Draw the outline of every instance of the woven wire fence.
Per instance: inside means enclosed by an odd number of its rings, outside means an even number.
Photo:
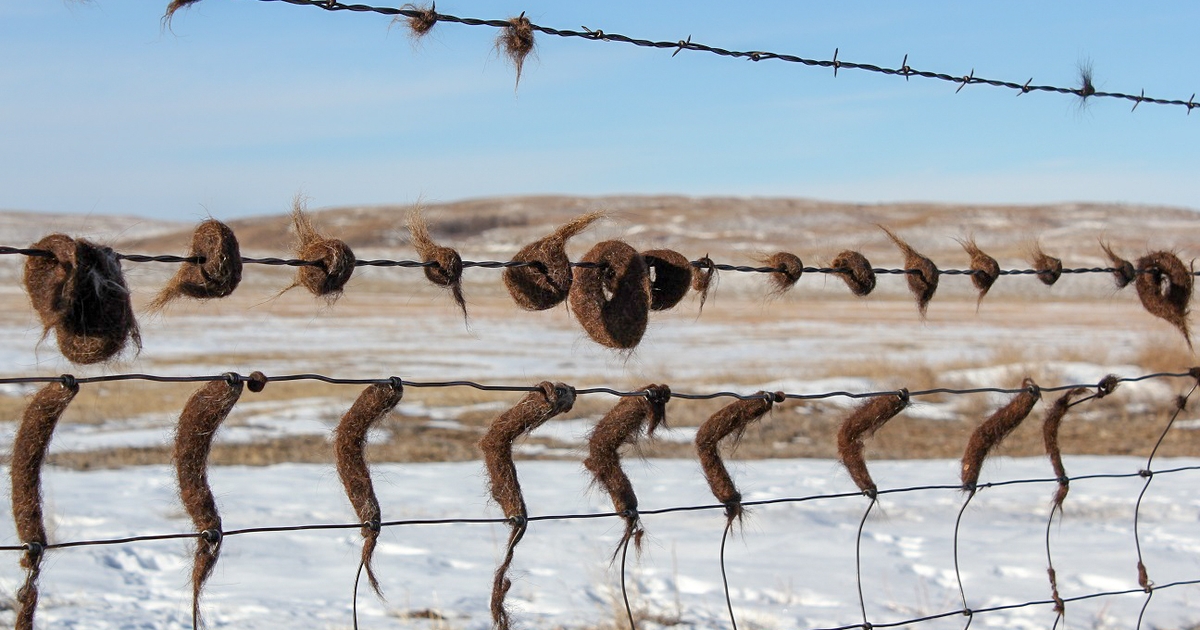
[[[806,505],[825,510],[846,501],[865,503],[855,543],[855,570],[862,619],[847,619],[831,628],[907,627],[952,618],[963,618],[969,626],[975,617],[1008,619],[1002,616],[1023,609],[1045,610],[1045,619],[1057,626],[1073,605],[1092,599],[1143,597],[1137,627],[1143,627],[1143,617],[1154,612],[1151,603],[1155,594],[1200,586],[1200,579],[1152,580],[1153,568],[1143,561],[1143,535],[1142,504],[1156,478],[1159,483],[1187,484],[1200,470],[1200,465],[1155,465],[1156,454],[1195,391],[1200,367],[1185,372],[1148,374],[1130,377],[1111,376],[1096,384],[1079,383],[1041,387],[1026,385],[1020,388],[987,387],[964,389],[941,388],[916,391],[849,392],[845,391],[748,393],[729,392],[669,393],[669,399],[685,400],[727,398],[736,401],[730,404],[840,398],[870,402],[878,400],[941,395],[962,396],[984,393],[1012,395],[1014,400],[995,412],[982,428],[1022,398],[1066,392],[1061,400],[1068,408],[1111,395],[1122,384],[1155,380],[1184,381],[1184,388],[1174,402],[1157,442],[1151,445],[1143,467],[1074,476],[1065,474],[955,483],[938,482],[892,487],[865,486],[855,478],[860,490],[759,498],[737,499],[737,517],[732,516],[730,500],[718,496],[719,502],[678,505],[645,505],[622,509],[549,514],[534,510],[506,516],[466,515],[317,523],[285,523],[240,527],[218,527],[196,531],[146,532],[120,537],[51,541],[34,540],[0,547],[1,551],[19,556],[36,582],[43,560],[84,548],[151,544],[171,540],[195,540],[199,550],[230,538],[261,537],[268,546],[270,537],[291,533],[348,530],[391,534],[403,542],[405,530],[413,527],[460,526],[506,526],[521,534],[509,542],[505,571],[521,538],[525,538],[524,549],[537,544],[538,523],[565,521],[619,520],[639,526],[645,521],[655,536],[669,535],[671,515],[724,511],[724,533],[712,543],[720,545],[716,559],[720,568],[730,627],[737,626],[738,608],[734,603],[738,585],[726,571],[726,545],[743,521],[743,508],[750,524],[767,510]],[[1047,597],[1015,602],[972,594],[971,580],[963,575],[972,571],[968,562],[960,563],[959,542],[964,516],[976,495],[986,496],[995,489],[1028,487],[1030,492],[1045,492],[1050,488],[1058,488],[1054,505],[1048,505],[1044,532],[1047,567],[1053,577],[1055,563],[1068,564],[1072,559],[1052,556],[1052,527],[1067,518],[1062,509],[1066,489],[1104,480],[1140,480],[1143,485],[1128,516],[1129,540],[1136,552],[1136,568],[1130,567],[1129,587],[1061,593],[1054,577],[1046,585]],[[952,567],[962,605],[958,607],[929,611],[916,615],[884,615],[868,605],[872,594],[863,590],[863,565],[872,563],[871,554],[862,555],[864,532],[888,526],[868,519],[876,505],[886,506],[898,498],[916,495],[960,497],[962,502],[953,528]],[[206,384],[182,412],[176,438],[186,434],[183,423],[208,386],[248,387],[255,393],[271,383],[307,380],[372,388],[468,387],[488,391],[523,393],[527,396],[510,411],[497,417],[495,425],[503,424],[504,418],[546,391],[546,384],[535,386],[493,385],[467,381],[427,382],[408,381],[395,377],[373,378],[337,378],[319,374],[290,374],[271,376],[257,373],[247,376],[231,373],[217,375],[177,377],[142,374],[117,374],[80,378],[67,375],[56,377],[17,377],[0,379],[2,384],[46,384],[48,388],[72,390],[105,382],[133,380],[156,382],[198,382]],[[617,571],[621,597],[628,623],[636,627],[645,615],[635,595],[631,604],[626,579],[636,564],[629,545],[641,540],[627,535],[618,542]],[[653,390],[625,390],[603,387],[577,389],[558,383],[554,392],[570,389],[573,396],[609,395],[621,399],[653,399]],[[16,488],[28,484],[13,473],[14,514],[19,527],[31,520],[31,508],[41,517],[41,503],[31,506],[18,500]],[[353,579],[352,620],[358,625],[359,576]],[[25,424],[37,424],[29,418],[44,415],[35,398],[26,414]],[[343,418],[343,424],[361,412],[358,401]],[[973,456],[969,445],[962,465],[966,471]],[[41,581],[53,584],[53,568],[47,569]],[[177,461],[182,486],[187,464]],[[842,463],[852,469],[852,456],[845,455]],[[197,623],[199,607],[198,591],[193,623]],[[27,460],[14,451],[14,462]],[[854,413],[847,418],[844,427],[853,423]],[[753,537],[752,531],[742,531],[742,537]],[[359,563],[360,575],[366,560]],[[392,507],[384,505],[384,514]],[[711,473],[706,463],[704,473]],[[212,434],[204,437],[211,443]]]

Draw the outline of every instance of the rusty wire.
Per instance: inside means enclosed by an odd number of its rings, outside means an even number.
[[[917,69],[909,65],[907,53],[898,68],[839,59],[839,49],[835,48],[832,59],[818,59],[761,50],[739,51],[703,44],[688,38],[671,41],[648,40],[581,26],[581,30],[562,29],[530,23],[533,31],[556,37],[622,43],[641,47],[672,51],[672,57],[685,50],[756,62],[774,60],[833,70],[834,76],[841,70],[856,70],[910,79],[914,77],[941,81],[957,85],[956,93],[968,85],[985,85],[1015,91],[1018,96],[1033,92],[1044,92],[1083,98],[1107,98],[1123,100],[1134,103],[1131,112],[1143,103],[1185,107],[1188,114],[1199,105],[1193,93],[1188,100],[1158,98],[1145,95],[1144,89],[1136,93],[1097,91],[1090,77],[1085,78],[1076,88],[1033,83],[1033,77],[1022,83],[976,76],[973,68],[967,75]],[[333,12],[342,11],[377,14],[396,17],[431,19],[435,21],[505,29],[512,25],[508,19],[480,19],[439,13],[433,8],[426,9],[407,5],[400,8],[344,3],[333,0],[258,0],[264,2],[283,2],[288,4],[313,7]]]

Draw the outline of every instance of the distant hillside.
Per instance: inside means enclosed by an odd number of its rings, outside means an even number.
[[[51,233],[60,232],[108,243],[117,242],[144,241],[162,236],[173,238],[182,231],[189,231],[192,227],[185,223],[147,219],[142,217],[105,215],[50,213],[44,213],[0,210],[0,244],[21,247],[28,245]]]
[[[885,264],[899,256],[876,224],[887,225],[925,254],[949,264],[966,264],[967,258],[957,241],[971,238],[1003,264],[1018,264],[1037,243],[1070,265],[1099,264],[1103,259],[1097,240],[1111,242],[1118,252],[1131,258],[1149,249],[1175,249],[1186,257],[1198,255],[1195,244],[1200,242],[1200,213],[1185,209],[1106,204],[1066,204],[1023,206],[994,206],[927,204],[848,204],[801,199],[656,196],[579,197],[559,196],[530,196],[481,199],[429,205],[424,209],[435,238],[460,250],[465,258],[503,258],[570,217],[589,210],[606,210],[612,218],[594,228],[574,246],[577,250],[601,238],[623,238],[641,248],[673,247],[691,256],[709,255],[744,261],[781,249],[795,253],[810,264],[826,262],[843,249],[857,249]],[[97,237],[131,251],[150,253],[181,253],[187,246],[192,225],[125,217],[54,215],[2,212],[0,218],[5,244],[24,245],[54,230]],[[410,253],[405,223],[408,206],[390,205],[320,209],[312,212],[319,229],[346,241],[351,247],[376,252]],[[280,215],[229,220],[245,252],[257,255],[286,255],[290,241],[289,217]]]

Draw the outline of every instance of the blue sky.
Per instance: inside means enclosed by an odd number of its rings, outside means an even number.
[[[469,197],[533,193],[794,196],[850,201],[1052,202],[1093,200],[1200,207],[1200,111],[1188,117],[1183,109],[1094,99],[1083,109],[1070,97],[969,86],[957,95],[953,84],[844,70],[838,74],[788,63],[733,60],[688,50],[679,54],[624,45],[540,36],[517,91],[512,68],[492,49],[496,29],[442,23],[417,44],[385,17],[247,0],[204,0],[177,15],[169,32],[159,26],[166,1],[0,2],[0,208],[191,219],[283,212],[296,192],[309,196],[312,206],[449,201]],[[693,40],[733,49],[768,50],[826,59],[839,47],[839,59],[897,66],[906,53],[913,68],[1073,87],[1081,59],[1093,63],[1098,89],[1184,99],[1200,89],[1200,42],[1194,37],[1200,6],[1190,3],[1070,2],[959,3],[645,2],[441,1],[439,12],[498,19],[526,11],[535,23],[564,28],[590,27],[654,40]]]

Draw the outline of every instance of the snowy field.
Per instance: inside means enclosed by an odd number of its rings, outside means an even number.
[[[726,551],[733,608],[741,628],[825,627],[861,623],[854,573],[856,528],[868,500],[860,496],[755,507]],[[350,628],[351,592],[361,542],[356,529],[230,536],[202,604],[212,628]],[[361,628],[487,628],[491,576],[508,532],[501,524],[395,526],[383,531],[375,562],[388,600],[382,603],[364,589],[359,602]],[[190,541],[175,540],[50,551],[42,573],[41,628],[187,628],[190,623]],[[862,548],[867,617],[879,624],[961,609],[952,556],[954,520],[963,498],[960,492],[942,489],[885,495],[865,526]],[[622,527],[616,518],[535,522],[517,549],[510,600],[518,628],[590,628],[612,623],[621,612],[616,568],[608,564]],[[1049,599],[1044,536],[1053,481],[985,489],[973,499],[963,519],[960,540],[961,575],[969,607],[978,608]],[[668,623],[694,628],[729,628],[717,556],[725,518],[716,510],[644,516],[648,537],[642,558],[629,560],[628,587],[645,629]],[[189,531],[190,525],[176,502],[173,472],[163,466],[82,473],[49,468],[45,478],[51,540],[65,541]],[[1138,588],[1132,514],[1143,478],[1076,480],[1066,503],[1066,515],[1051,529],[1051,544],[1063,597]],[[227,528],[354,521],[332,467],[288,464],[262,468],[216,468],[210,473]],[[1156,475],[1141,507],[1141,540],[1150,577],[1158,584],[1200,578],[1200,498],[1195,492],[1200,471]],[[480,463],[375,466],[375,475],[385,520],[492,517]],[[828,495],[855,489],[835,461],[777,460],[737,463],[732,470],[747,500]],[[531,514],[601,513],[612,510],[607,498],[589,489],[582,468],[576,462],[518,462]],[[643,510],[714,502],[694,460],[653,460],[628,465]],[[1140,592],[1067,604],[1066,628],[1133,628],[1144,597]],[[1157,591],[1146,612],[1145,628],[1188,628],[1200,621],[1200,585]],[[958,463],[953,461],[874,462],[873,471],[882,488],[956,483]],[[1045,604],[976,616],[974,627],[1050,628],[1055,617]],[[984,481],[1052,476],[1046,460],[998,459],[985,468]],[[1085,457],[1066,459],[1070,474],[1135,473],[1145,464],[1142,459]],[[10,561],[0,563],[0,589],[12,594],[22,578],[16,552],[5,552]],[[961,614],[909,627],[962,628]],[[16,544],[8,513],[0,519],[0,544]],[[1200,465],[1200,459],[1155,461],[1157,470]]]

